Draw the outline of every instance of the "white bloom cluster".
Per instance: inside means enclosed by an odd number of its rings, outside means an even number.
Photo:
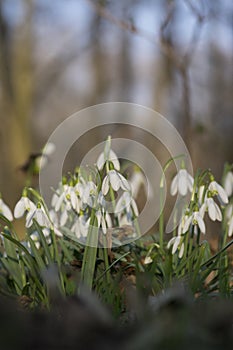
[[[211,174],[209,183],[202,185],[198,188],[193,188],[194,182],[193,178],[189,175],[185,169],[181,169],[171,183],[171,194],[175,195],[178,191],[183,197],[189,190],[192,194],[192,201],[186,210],[178,226],[178,235],[172,238],[168,243],[167,248],[169,249],[172,245],[172,255],[179,249],[179,257],[182,258],[184,251],[184,236],[190,231],[197,236],[199,232],[205,235],[206,231],[206,227],[204,219],[207,212],[209,217],[213,221],[222,221],[223,219],[222,211],[220,206],[224,206],[228,204],[228,194],[224,188],[214,180]],[[231,214],[228,219],[229,233],[229,237],[233,232],[233,215]],[[215,202],[214,198],[218,198],[219,204]]]
[[[138,216],[138,209],[136,203],[132,197],[130,184],[126,178],[120,173],[120,163],[115,153],[110,147],[110,141],[108,138],[104,150],[97,159],[96,170],[99,176],[97,178],[100,183],[96,183],[95,177],[91,175],[87,176],[85,172],[78,171],[68,179],[64,177],[62,183],[60,183],[51,200],[52,209],[48,212],[42,203],[34,204],[25,191],[22,197],[15,206],[14,214],[15,218],[19,218],[26,214],[26,228],[32,227],[34,220],[42,227],[42,231],[47,238],[48,230],[53,229],[56,235],[62,235],[61,232],[70,234],[82,240],[87,237],[89,226],[92,225],[102,230],[102,234],[106,234],[107,230],[112,227],[132,224],[133,220]],[[37,246],[39,246],[38,237],[35,233],[31,238],[34,238]],[[109,208],[109,201],[111,205],[111,211]]]

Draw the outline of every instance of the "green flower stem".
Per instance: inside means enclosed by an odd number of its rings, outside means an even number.
[[[95,215],[95,211],[93,208],[91,214],[90,225],[88,231],[87,239],[83,258],[81,273],[81,282],[90,290],[92,289],[95,270],[97,252],[98,238],[98,234],[97,219]]]
[[[164,231],[164,222],[163,205],[163,182],[164,180],[162,176],[160,184],[160,199],[159,197],[160,203],[160,209],[159,226],[159,244],[161,249],[163,249],[164,239],[163,241]]]

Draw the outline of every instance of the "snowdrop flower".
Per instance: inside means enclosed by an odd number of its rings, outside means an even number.
[[[218,199],[219,199],[220,203],[227,204],[228,204],[228,197],[226,192],[222,186],[217,183],[218,182],[214,181],[215,180],[211,181],[208,187],[208,189],[211,193],[213,195],[217,195]]]
[[[146,265],[152,263],[153,261],[151,257],[149,256],[147,256],[144,260],[144,264]]]
[[[221,211],[219,207],[215,202],[212,197],[208,197],[210,198],[206,198],[204,203],[203,204],[200,209],[200,213],[203,218],[205,213],[208,209],[208,214],[211,220],[214,221],[219,220],[217,221],[222,221],[222,215]]]
[[[201,233],[205,234],[206,230],[205,224],[202,216],[200,212],[199,211],[195,211],[191,214],[192,215],[188,217],[184,223],[183,229],[183,233],[187,232],[191,224],[192,225],[194,226],[194,233],[197,233],[197,228],[198,226],[201,232]]]
[[[115,213],[121,213],[124,211],[126,211],[126,213],[131,213],[133,208],[133,212],[135,216],[138,216],[139,214],[136,202],[135,201],[132,197],[129,192],[124,192],[118,201],[115,208]]]
[[[59,222],[57,214],[54,210],[50,210],[49,213],[50,220],[52,224],[51,227],[54,231],[54,232],[57,236],[62,237],[63,235],[59,229]]]
[[[129,191],[131,190],[129,182],[127,181],[125,177],[115,170],[110,170],[105,177],[102,183],[102,191],[103,195],[106,195],[108,193],[110,185],[114,191],[118,191],[120,188],[125,191]]]
[[[47,244],[51,244],[52,242],[51,237],[51,233],[49,228],[46,227],[42,229],[42,232],[44,236],[46,239]]]
[[[65,183],[59,191],[59,193],[55,193],[52,198],[52,205],[55,209],[56,213],[57,212],[61,209],[63,203],[64,204],[65,204],[66,209],[69,210],[71,209],[71,205],[69,200],[70,198],[71,187],[66,184]]]
[[[42,169],[47,165],[49,157],[50,156],[55,152],[56,146],[52,143],[47,143],[44,148],[42,153],[41,157],[37,157],[36,160],[36,166],[39,168],[37,169]]]
[[[7,219],[10,221],[14,220],[13,219],[13,216],[11,211],[9,207],[5,204],[1,198],[0,199],[0,214],[1,214]]]
[[[111,138],[109,135],[108,138],[105,143],[105,145],[104,152],[101,153],[97,160],[97,168],[100,170],[102,170],[105,164],[105,163],[110,162],[113,164],[114,168],[115,169],[119,171],[120,169],[120,164],[118,159],[114,151],[110,148],[111,144]]]
[[[135,198],[137,198],[139,191],[141,187],[142,186],[146,188],[146,181],[144,176],[141,171],[135,170],[133,173],[132,177],[130,179],[130,183],[132,191],[132,196]]]
[[[90,221],[90,217],[87,221],[84,216],[85,215],[80,215],[75,221],[72,227],[71,228],[71,232],[73,232],[76,236],[78,239],[82,237],[87,237]]]
[[[36,209],[36,205],[26,196],[24,194],[16,204],[14,210],[14,216],[17,220],[17,218],[21,218],[24,214],[26,212],[35,211]]]
[[[96,213],[97,222],[98,224],[98,228],[101,227],[104,234],[106,234],[108,228],[112,227],[112,221],[110,216],[108,212],[106,212],[103,210],[98,210]]]
[[[107,161],[112,163],[115,169],[119,171],[120,169],[120,164],[116,154],[115,153],[111,148],[109,151],[109,153],[103,152],[100,155],[97,160],[97,164],[96,164],[98,169],[101,170],[102,170],[104,166]]]
[[[92,181],[88,181],[84,187],[83,193],[82,195],[82,199],[83,203],[89,205],[91,207],[93,207],[95,200],[96,196],[98,195],[97,191],[97,187],[95,183]]]
[[[184,246],[183,237],[181,236],[178,236],[174,237],[168,242],[167,247],[169,250],[171,246],[173,246],[172,249],[172,255],[174,255],[178,249],[179,251],[179,255],[178,253],[179,258],[182,258],[184,251]]]
[[[177,191],[180,195],[185,196],[188,192],[189,190],[191,193],[193,189],[193,185],[194,181],[192,176],[188,173],[186,169],[180,169],[176,175],[173,179],[171,184],[171,188],[170,191],[171,195],[176,195]]]
[[[224,186],[225,192],[226,192],[228,197],[230,197],[232,195],[233,191],[233,172],[231,171],[229,171],[226,175],[224,182]]]
[[[34,231],[30,236],[30,237],[33,241],[37,249],[40,249],[41,243],[40,245],[40,240],[39,235],[37,231]],[[30,249],[30,242],[28,242],[28,245]]]
[[[183,232],[183,228],[186,221],[189,217],[188,211],[186,209],[185,215],[183,215],[180,222],[178,226],[178,236],[182,235]]]
[[[33,219],[35,219],[40,226],[45,227],[50,227],[51,224],[47,216],[47,215],[44,210],[41,206],[39,202],[37,208],[33,211],[29,211],[26,218],[26,225],[24,225],[28,228],[31,227],[33,223]]]

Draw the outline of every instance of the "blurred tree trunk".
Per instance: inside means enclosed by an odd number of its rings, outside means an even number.
[[[30,127],[29,122],[32,111],[33,90],[32,57],[32,40],[33,0],[24,0],[25,10],[25,15],[23,23],[17,28],[17,32],[14,36],[9,25],[4,17],[3,7],[4,1],[0,0],[0,60],[2,92],[0,106],[1,161],[1,188],[10,202],[14,201],[19,194],[20,190],[23,185],[24,179],[17,171],[17,167],[24,162],[27,157],[30,146]]]

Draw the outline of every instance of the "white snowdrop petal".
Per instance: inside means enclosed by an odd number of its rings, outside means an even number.
[[[67,211],[65,210],[64,210],[61,215],[60,220],[60,225],[63,226],[66,224],[68,217]]]
[[[31,227],[31,224],[32,226],[34,215],[35,217],[36,210],[32,211],[29,211],[26,216],[26,221],[25,225],[27,228]]]
[[[216,219],[221,222],[222,220],[222,213],[220,209],[217,204],[215,204],[216,206]]]
[[[106,223],[108,228],[112,227],[112,223],[111,216],[108,214],[110,213],[106,213],[105,217]]]
[[[45,218],[44,214],[45,215],[42,210],[43,209],[37,209],[36,211],[35,218],[39,225],[41,226],[45,226]]]
[[[197,222],[201,232],[202,232],[204,235],[206,230],[204,220],[202,218],[200,214],[199,213],[196,217]]]
[[[153,262],[152,258],[149,256],[145,258],[144,263],[145,265],[149,264]]]
[[[4,203],[2,203],[2,214],[10,221],[14,220],[13,219],[13,216],[11,211],[9,207]]]
[[[176,239],[176,237],[174,237],[170,239],[167,245],[168,250],[169,249]]]
[[[179,258],[182,258],[184,251],[184,243],[182,243],[180,249],[178,257],[179,255]]]
[[[74,191],[72,190],[70,194],[70,198],[72,207],[75,211],[77,208],[77,197]]]
[[[22,197],[17,203],[14,209],[14,216],[15,218],[19,218],[23,216],[25,211],[25,205]]]
[[[35,244],[36,248],[39,249],[40,249],[40,245],[41,246],[39,241],[36,241]]]
[[[176,241],[175,239],[172,250],[172,255],[175,254],[176,250],[177,251],[179,243],[180,243],[180,237],[176,237]]]
[[[43,151],[43,154],[46,154],[48,156],[54,153],[56,148],[55,144],[54,144],[50,142],[48,143],[47,143]]]
[[[113,170],[110,170],[108,174],[110,183],[112,188],[114,191],[118,191],[121,185],[120,179],[117,172]]]
[[[187,172],[186,173],[185,169],[181,169],[178,175],[178,190],[181,195],[184,196],[187,194],[188,189]]]
[[[100,170],[102,170],[105,162],[104,155],[104,153],[101,153],[97,160],[97,168]]]
[[[115,213],[119,213],[123,211],[125,206],[124,205],[124,199],[122,195],[117,202],[115,209]]]
[[[232,195],[233,191],[233,174],[230,170],[226,175],[224,183],[224,188],[229,198]]]
[[[97,226],[100,227],[101,221],[101,214],[100,210],[98,210],[95,215],[97,219]]]
[[[206,211],[206,207],[207,207],[206,203],[203,203],[200,209],[199,208],[199,212],[202,218],[204,218],[205,213]]]
[[[63,237],[63,235],[61,231],[56,227],[54,225],[53,229],[56,236],[57,235],[59,237]]]
[[[188,173],[187,172],[188,181],[191,186],[193,186],[194,182],[194,180],[192,176]]]
[[[119,173],[117,174],[119,175],[121,182],[121,187],[122,189],[127,191],[131,191],[131,187],[129,182],[128,181],[124,176]]]
[[[102,188],[101,188],[103,195],[106,195],[108,193],[109,189],[109,179],[108,175],[106,175],[102,183]]]
[[[106,223],[104,216],[102,216],[101,224],[103,233],[106,234],[107,230]]]
[[[189,228],[192,221],[192,216],[191,216],[187,218],[184,223],[183,229],[183,233],[187,232]]]
[[[63,192],[58,199],[55,206],[55,210],[57,213],[60,209],[65,197],[65,193]]]
[[[120,164],[117,156],[114,151],[110,149],[109,156],[109,158],[113,164],[115,169],[118,171],[120,171]]]
[[[229,200],[228,202],[228,197],[225,191],[222,186],[221,187],[218,183],[217,185],[217,190],[220,198],[224,204],[228,204]]]
[[[176,195],[178,188],[178,176],[176,175],[173,179],[171,185],[170,192],[172,196]]]
[[[30,236],[30,238],[34,241],[40,240],[39,239],[39,235],[37,231],[34,231]]]
[[[54,193],[51,200],[51,206],[54,207],[55,207],[56,204],[59,197],[57,194],[58,193]]]
[[[216,211],[213,201],[214,200],[210,201],[209,202],[208,209],[208,213],[211,220],[215,221],[216,219]]]
[[[233,216],[229,222],[228,236],[231,237],[233,233]]]

